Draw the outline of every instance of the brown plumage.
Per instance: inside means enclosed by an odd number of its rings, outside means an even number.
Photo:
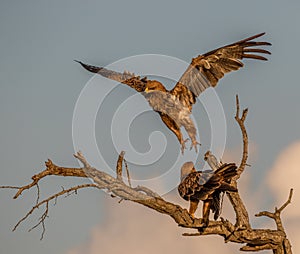
[[[158,81],[140,77],[128,72],[120,73],[100,67],[90,66],[78,61],[84,68],[91,72],[99,74],[107,78],[112,79],[129,86],[139,92],[143,92],[150,105],[154,106],[153,99],[154,95],[164,93],[168,94],[155,100],[156,110],[160,115],[162,120],[166,125],[177,137],[183,149],[185,148],[185,141],[180,130],[181,125],[185,128],[191,140],[192,144],[191,148],[194,147],[197,149],[196,129],[189,115],[191,112],[193,104],[196,102],[196,97],[200,95],[207,88],[216,86],[218,82],[226,73],[237,70],[243,66],[242,59],[247,58],[262,60],[268,60],[259,54],[272,54],[268,51],[263,49],[252,47],[263,46],[267,46],[272,45],[268,42],[257,42],[253,40],[264,35],[266,33],[261,33],[237,42],[219,48],[194,58],[173,89],[169,91]],[[173,107],[180,112],[174,113],[172,118],[169,113],[172,107],[165,109],[165,99],[168,105],[177,104]],[[148,94],[154,91],[158,91],[162,93]]]
[[[215,171],[210,170],[202,171],[196,171],[192,162],[186,162],[181,169],[181,182],[178,187],[178,191],[181,197],[187,201],[190,201],[190,205],[189,212],[193,218],[198,205],[199,201],[203,201],[203,220],[205,227],[209,221],[209,214],[211,209],[214,214],[214,218],[215,220],[219,217],[221,208],[220,205],[220,201],[221,193],[227,191],[237,191],[237,189],[229,184],[233,177],[237,175],[236,166],[234,163],[224,164]]]

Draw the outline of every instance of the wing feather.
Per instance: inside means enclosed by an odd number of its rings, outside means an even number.
[[[99,74],[105,77],[119,82],[127,85],[134,89],[138,92],[142,92],[144,91],[146,87],[147,79],[145,78],[141,78],[133,73],[128,72],[124,71],[125,72],[121,73],[107,69],[102,67],[98,67],[90,65],[85,64],[80,61],[74,60],[77,62],[84,68],[90,72]]]
[[[232,177],[236,176],[237,172],[237,166],[233,163],[228,164],[224,164],[219,168],[215,171],[203,171],[205,172],[200,171],[191,173],[179,184],[178,189],[180,196],[186,200],[194,199],[203,200],[212,199],[212,194],[218,191],[235,191],[237,190],[228,183]]]
[[[237,70],[243,66],[243,64],[240,60],[248,58],[267,61],[267,58],[258,54],[272,54],[268,51],[260,48],[252,48],[259,46],[268,46],[272,44],[268,42],[258,42],[253,40],[264,35],[266,33],[261,33],[242,40],[216,49],[192,59],[191,63],[179,80],[175,87],[170,92],[187,105],[191,109],[196,100],[195,97],[199,96],[204,90],[210,87],[215,87],[220,79],[227,73]],[[194,96],[194,100],[189,100],[190,96]],[[185,96],[180,95],[183,91]],[[186,87],[188,89],[183,89],[182,87]]]

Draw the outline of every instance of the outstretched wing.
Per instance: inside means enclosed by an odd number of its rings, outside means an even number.
[[[98,67],[90,65],[85,64],[79,61],[75,60],[77,62],[84,68],[90,72],[99,74],[109,79],[111,79],[127,85],[134,89],[138,92],[142,92],[144,91],[146,87],[147,79],[145,78],[140,79],[140,76],[137,76],[133,73],[127,72],[121,73],[107,69],[102,67]]]
[[[193,60],[176,85],[170,92],[190,107],[195,103],[195,97],[199,96],[203,91],[209,87],[215,87],[219,81],[224,75],[226,73],[237,70],[243,66],[243,64],[240,60],[244,58],[248,58],[262,60],[266,60],[268,59],[256,53],[265,54],[271,54],[269,51],[258,48],[252,48],[252,47],[272,45],[268,42],[258,42],[252,40],[264,35],[266,33],[261,33],[237,42],[216,49],[192,59]]]

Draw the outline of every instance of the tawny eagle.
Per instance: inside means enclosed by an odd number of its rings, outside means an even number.
[[[233,177],[237,175],[237,168],[234,163],[224,164],[215,171],[211,170],[201,171],[196,171],[193,162],[187,162],[182,165],[181,171],[181,182],[178,187],[178,191],[181,197],[187,201],[190,201],[190,206],[189,211],[190,215],[194,218],[195,211],[197,210],[198,204],[200,200],[203,201],[203,210],[202,214],[204,227],[208,225],[209,219],[210,209],[214,213],[214,217],[215,221],[219,217],[221,208],[220,201],[221,197],[221,193],[227,191],[232,191],[236,192],[238,190],[236,188],[230,185],[230,182]]]
[[[169,129],[175,134],[181,145],[182,151],[185,147],[186,140],[183,139],[180,127],[183,126],[186,130],[192,142],[191,149],[193,146],[197,150],[196,129],[193,122],[190,117],[193,104],[195,104],[197,98],[205,89],[216,86],[218,82],[226,73],[237,70],[243,66],[242,59],[247,58],[262,60],[268,60],[263,56],[258,54],[272,54],[268,51],[260,48],[255,48],[258,46],[265,46],[272,45],[268,42],[258,42],[253,40],[264,35],[266,33],[261,33],[242,40],[219,48],[193,58],[191,63],[181,77],[173,89],[167,90],[162,83],[156,80],[148,80],[147,77],[141,77],[128,72],[120,73],[105,68],[88,65],[78,61],[85,69],[91,72],[100,74],[105,77],[127,85],[134,89],[138,92],[142,92],[152,108],[159,113],[162,120]]]

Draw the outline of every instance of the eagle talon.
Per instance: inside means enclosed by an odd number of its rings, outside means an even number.
[[[186,149],[186,142],[190,139],[188,138],[186,139],[181,141],[181,153],[184,154],[184,150]]]
[[[201,143],[200,143],[195,140],[193,141],[192,142],[192,143],[190,147],[190,150],[192,150],[193,146],[195,148],[195,152],[198,153],[198,148],[197,147],[198,145],[201,146]]]
[[[205,220],[204,218],[200,219],[202,220],[202,224],[203,224],[202,228],[204,228],[208,227],[209,223],[209,220]]]
[[[208,227],[209,223],[209,221],[204,221],[204,223],[203,221],[201,225],[198,229],[199,233],[203,233],[206,228]],[[205,219],[201,219],[202,221]]]

